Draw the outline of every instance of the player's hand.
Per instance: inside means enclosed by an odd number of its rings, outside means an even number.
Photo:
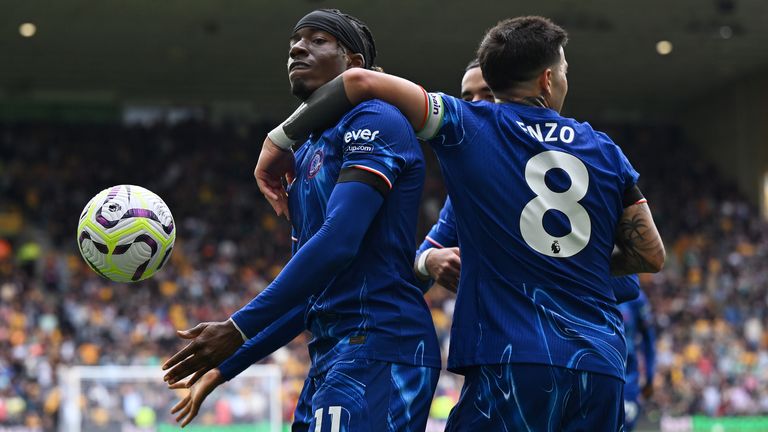
[[[458,247],[451,247],[453,248],[433,249],[426,258],[425,266],[427,271],[436,283],[444,287],[450,291],[456,293],[461,269],[460,251]]]
[[[649,382],[644,385],[644,386],[641,393],[646,400],[652,397],[654,393],[654,391],[653,382]]]
[[[289,184],[295,179],[295,159],[292,151],[287,151],[278,147],[267,137],[264,142],[262,148],[257,164],[254,170],[254,174],[259,188],[275,211],[278,216],[285,215],[288,219],[290,218],[288,206],[287,194],[283,182],[284,177]]]
[[[170,386],[171,389],[184,389],[189,388],[189,393],[171,409],[171,414],[177,414],[175,421],[177,422],[182,421],[181,426],[183,428],[195,418],[199,411],[200,406],[208,395],[219,385],[223,382],[219,369],[214,368],[203,375],[199,381],[190,386],[189,382],[178,382]]]
[[[240,333],[231,321],[201,323],[189,330],[177,331],[177,335],[185,339],[193,339],[190,343],[163,364],[162,370],[170,370],[165,374],[164,379],[169,385],[173,385],[188,376],[194,374],[187,385],[192,385],[207,372],[217,366],[224,360],[232,355],[244,342]]]

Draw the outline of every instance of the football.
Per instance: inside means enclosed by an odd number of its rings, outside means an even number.
[[[91,199],[81,213],[77,230],[77,241],[81,255],[91,268],[102,276],[116,282],[136,282],[150,277],[163,267],[171,255],[175,239],[175,227],[172,215],[168,207],[160,197],[147,189],[133,185],[119,185],[103,190]]]

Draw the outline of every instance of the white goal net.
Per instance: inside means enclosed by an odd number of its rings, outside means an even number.
[[[180,429],[169,410],[185,395],[188,390],[170,390],[162,380],[163,372],[159,366],[77,366],[59,369],[62,400],[59,422],[59,432],[176,432]],[[254,432],[278,432],[282,430],[282,411],[280,395],[281,373],[276,365],[254,365],[231,381],[223,384],[206,398],[196,418],[184,429],[189,431]]]

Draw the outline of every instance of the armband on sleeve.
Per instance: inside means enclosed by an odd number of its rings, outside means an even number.
[[[392,186],[383,174],[373,172],[370,168],[358,166],[353,166],[351,167],[346,167],[341,170],[337,183],[354,182],[359,182],[367,184],[371,186],[383,196],[386,197]]]
[[[647,202],[645,198],[637,185],[636,184],[631,187],[625,191],[622,201],[623,207],[626,208],[636,204],[639,204]]]
[[[428,140],[434,137],[437,133],[442,125],[444,111],[444,107],[442,97],[437,93],[427,93],[425,90],[425,101],[427,108],[423,125],[417,132],[417,137],[424,140]]]

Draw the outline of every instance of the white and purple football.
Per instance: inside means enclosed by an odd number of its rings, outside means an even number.
[[[117,282],[136,282],[150,277],[163,267],[171,255],[176,235],[174,220],[168,207],[159,196],[144,188],[132,185],[119,185],[103,190],[90,200],[81,214],[77,230],[77,240],[79,249],[83,258],[94,271],[104,277]]]

